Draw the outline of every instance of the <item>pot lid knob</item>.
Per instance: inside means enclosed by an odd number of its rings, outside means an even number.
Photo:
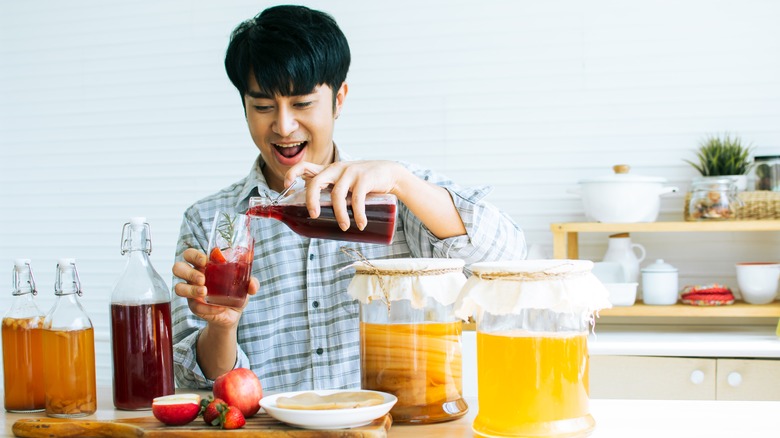
[[[629,165],[625,164],[619,164],[613,166],[613,170],[615,174],[625,174],[629,173],[630,167]]]
[[[677,269],[671,265],[667,263],[662,259],[657,259],[657,260],[640,271],[645,272],[677,272]]]

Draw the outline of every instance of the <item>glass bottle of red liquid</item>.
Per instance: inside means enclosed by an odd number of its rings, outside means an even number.
[[[321,208],[320,216],[314,220],[309,215],[305,200],[305,189],[295,190],[292,184],[287,190],[283,191],[277,199],[273,200],[265,196],[251,197],[249,203],[249,208],[247,215],[259,217],[272,218],[283,222],[296,233],[305,237],[382,244],[391,244],[394,236],[397,211],[397,200],[394,194],[367,194],[365,201],[366,226],[361,232],[356,225],[351,207],[351,200],[347,197],[347,202],[350,225],[346,231],[341,230],[336,219],[332,205],[330,189],[326,189],[321,192],[320,202]]]
[[[87,416],[95,413],[97,407],[96,390],[94,328],[88,316],[77,298],[82,295],[82,288],[74,259],[59,259],[55,280],[56,303],[46,315],[43,325],[43,332],[45,411],[48,416],[66,418]]]
[[[43,411],[45,407],[45,399],[43,381],[43,365],[42,330],[44,315],[33,299],[37,292],[29,259],[18,259],[14,261],[13,280],[13,299],[11,307],[2,319],[2,338],[4,375],[5,409],[10,412],[32,412]]]
[[[150,263],[149,256],[152,248],[150,227],[143,217],[134,217],[122,227],[121,252],[127,259],[124,270],[114,285],[110,303],[111,337],[113,360],[113,399],[116,408],[126,410],[138,410],[151,409],[153,398],[174,393],[174,382],[172,356],[171,299],[166,284]]]

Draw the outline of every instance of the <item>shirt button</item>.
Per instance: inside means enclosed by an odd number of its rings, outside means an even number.
[[[309,257],[309,259],[310,261],[314,259],[314,254],[310,254]]]
[[[318,308],[319,307],[319,303],[318,301],[314,301],[313,300],[312,305],[314,308]]]
[[[324,351],[323,348],[319,347],[321,348],[317,348],[316,352],[318,355],[322,355]]]

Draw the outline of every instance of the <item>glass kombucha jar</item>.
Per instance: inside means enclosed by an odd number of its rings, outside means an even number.
[[[174,382],[172,352],[171,301],[167,286],[149,260],[152,247],[150,226],[143,217],[133,217],[122,228],[121,251],[127,261],[124,269],[115,283],[111,297],[110,312],[113,373],[113,400],[116,408],[126,410],[138,410],[151,409],[153,398],[174,394]]]
[[[65,418],[80,417],[93,414],[97,408],[95,365],[94,332],[92,323],[78,300],[82,293],[81,285],[74,259],[62,259],[58,261],[55,283],[56,303],[45,317],[43,328],[45,411],[48,416]]]
[[[591,273],[592,262],[585,260],[527,260],[523,261],[477,263],[469,267],[473,274],[465,285],[457,306],[459,316],[473,315],[477,324],[477,367],[479,412],[473,424],[474,434],[484,437],[576,437],[589,435],[595,427],[595,422],[589,411],[588,364],[587,338],[596,310],[609,307],[608,294],[602,283]]]
[[[467,413],[468,407],[462,396],[462,351],[461,340],[462,322],[454,315],[454,304],[466,279],[463,273],[464,261],[455,259],[389,259],[358,262],[354,264],[356,273],[348,288],[350,295],[360,301],[361,361],[362,389],[382,391],[395,395],[398,399],[391,411],[394,423],[432,423],[456,419]]]
[[[12,291],[13,299],[11,307],[2,319],[2,336],[4,375],[5,409],[10,412],[35,412],[44,410],[42,328],[44,315],[33,299],[37,292],[29,258],[14,260]]]

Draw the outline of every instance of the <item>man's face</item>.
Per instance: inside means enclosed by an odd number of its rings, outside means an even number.
[[[249,88],[244,97],[247,121],[250,133],[266,164],[263,172],[270,187],[276,191],[281,191],[285,173],[294,165],[302,161],[325,165],[332,163],[334,159],[333,133],[335,120],[341,109],[347,90],[346,83],[342,84],[336,95],[336,104],[334,110],[332,89],[326,85],[318,86],[308,94],[293,96],[268,95],[260,89],[253,75],[250,79]]]

